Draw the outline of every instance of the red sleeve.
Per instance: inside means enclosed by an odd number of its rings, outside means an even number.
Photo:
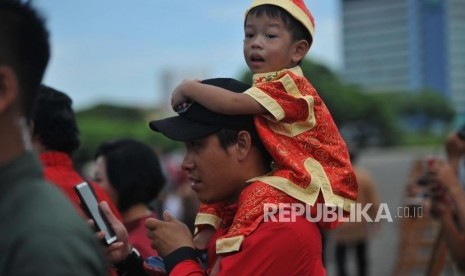
[[[322,252],[321,235],[316,225],[307,221],[304,217],[300,217],[294,222],[265,222],[261,224],[257,230],[245,239],[242,244],[242,249],[238,252],[225,257],[221,260],[218,275],[326,275],[322,260]]]
[[[298,86],[294,84],[290,87],[284,87],[280,80],[263,83],[249,89],[245,93],[249,95],[262,105],[270,113],[274,120],[289,123],[304,121],[308,120],[309,115],[313,114],[314,97],[310,95],[303,96]],[[286,78],[291,78],[288,74]]]
[[[176,276],[176,275],[183,276],[203,276],[207,274],[201,269],[201,268],[198,262],[196,262],[192,260],[185,260],[176,265],[173,269],[169,275]]]

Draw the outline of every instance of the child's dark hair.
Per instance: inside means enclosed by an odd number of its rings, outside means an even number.
[[[248,16],[251,15],[261,16],[263,14],[271,18],[280,18],[285,24],[289,30],[292,36],[293,41],[296,41],[304,39],[311,45],[312,43],[312,36],[304,25],[285,10],[280,7],[274,5],[266,4],[264,5],[256,6],[249,11],[245,20],[244,25]]]

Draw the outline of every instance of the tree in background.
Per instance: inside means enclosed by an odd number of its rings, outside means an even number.
[[[73,157],[77,165],[81,165],[89,160],[93,160],[97,147],[104,141],[109,139],[132,138],[150,145],[155,149],[159,151],[168,151],[174,149],[180,148],[182,144],[170,140],[161,135],[155,135],[149,128],[148,123],[151,119],[164,116],[162,114],[158,114],[156,110],[148,110],[135,107],[128,107],[103,104],[91,108],[77,112],[77,121],[80,129],[81,147]]]

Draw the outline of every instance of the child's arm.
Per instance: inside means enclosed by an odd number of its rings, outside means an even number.
[[[185,102],[191,100],[200,104],[210,110],[219,113],[228,115],[251,114],[260,114],[265,113],[268,111],[251,97],[242,93],[234,93],[228,90],[215,86],[200,83],[200,82],[189,80],[184,80],[181,84],[176,87],[172,94],[172,98],[171,103],[174,110],[175,110]]]

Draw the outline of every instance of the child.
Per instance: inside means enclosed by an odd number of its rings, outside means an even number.
[[[313,39],[314,26],[313,18],[302,0],[255,0],[247,12],[245,20],[244,56],[247,64],[254,74],[253,79],[253,87],[243,93],[232,93],[221,88],[202,84],[195,81],[183,81],[172,93],[172,107],[177,110],[188,107],[187,101],[195,101],[215,112],[227,114],[255,114],[255,126],[265,146],[272,156],[275,162],[273,170],[270,174],[249,180],[250,184],[240,195],[238,210],[228,233],[217,241],[217,253],[226,253],[240,250],[243,237],[252,233],[263,220],[263,205],[269,203],[273,204],[286,203],[306,203],[313,207],[317,203],[334,204],[349,212],[349,206],[357,197],[357,183],[349,159],[347,148],[327,108],[313,87],[304,76],[299,65],[309,49]],[[217,216],[221,211],[219,205],[202,206],[196,221],[199,231],[196,237],[196,246],[203,248],[211,230],[205,229],[205,225],[218,226],[220,222]],[[338,222],[327,223],[319,222],[322,227],[333,228]],[[316,212],[316,208],[312,208],[311,212]]]

